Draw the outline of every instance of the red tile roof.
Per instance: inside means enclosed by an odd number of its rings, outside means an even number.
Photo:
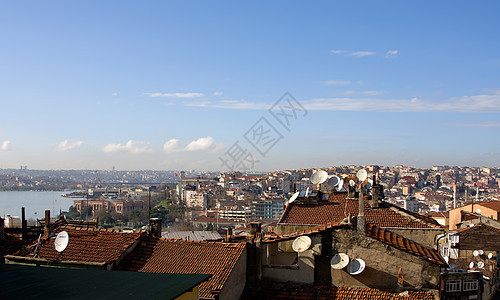
[[[358,299],[397,300],[432,300],[436,299],[433,292],[417,291],[410,291],[400,294],[369,288],[338,287],[323,285],[287,286],[280,287],[269,287],[259,290],[254,290],[243,296],[243,300],[258,299],[288,299],[297,300],[302,299],[307,300],[311,299],[346,300]]]
[[[447,266],[446,262],[441,256],[438,251],[421,246],[421,245],[393,233],[389,231],[372,224],[366,224],[366,235],[376,239],[395,248],[417,256],[436,264],[443,266]]]
[[[244,250],[246,244],[242,243],[199,242],[175,240],[169,240],[157,239],[146,237],[138,246],[134,251],[125,258],[118,268],[122,270],[133,271],[157,273],[211,274],[213,276],[208,280],[200,285],[200,297],[204,297],[213,298],[218,294],[213,291],[220,291],[223,287],[234,267]]]
[[[40,247],[37,252],[39,258],[51,260],[87,262],[111,262],[115,261],[134,243],[145,233],[123,233],[93,229],[60,228],[59,231],[66,230],[69,236],[68,245],[64,251],[60,253],[55,250],[54,242],[56,238],[42,238]],[[23,252],[15,255],[33,257],[32,253]],[[36,243],[27,247],[32,251],[35,249]]]
[[[477,202],[473,204],[477,205],[476,204],[489,208],[498,212],[500,212],[500,201],[489,201],[487,202]]]
[[[467,227],[455,230],[457,233],[461,233],[469,231],[475,231],[483,229],[487,229],[486,230],[498,233],[500,233],[500,229],[487,225],[483,224],[479,224],[471,227]]]
[[[320,201],[316,204],[306,204],[294,203],[288,204],[279,222],[285,224],[317,225],[331,223],[338,223],[350,215],[354,217],[358,215],[358,199],[347,199],[347,193],[332,193],[327,201]],[[431,218],[410,212],[386,202],[380,202],[379,208],[373,209],[369,208],[367,201],[365,201],[365,218],[367,224],[374,224],[380,227],[413,228],[441,228],[441,225]]]

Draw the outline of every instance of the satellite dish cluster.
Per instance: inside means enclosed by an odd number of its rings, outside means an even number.
[[[358,258],[351,260],[350,259],[348,255],[344,253],[336,253],[332,258],[330,262],[331,267],[338,270],[343,269],[345,268],[346,272],[350,274],[351,275],[357,275],[363,272],[366,266],[365,261],[359,258]]]
[[[480,249],[478,250],[474,250],[472,254],[473,254],[474,259],[469,262],[469,269],[477,268],[481,269],[485,269],[488,264],[491,271],[493,269],[492,262],[497,263],[491,259],[493,259],[493,253],[491,252],[487,254],[482,250]]]
[[[333,174],[334,175],[329,175],[326,171],[319,169],[314,172],[310,178],[313,188],[306,187],[306,190],[297,191],[291,196],[287,202],[287,204],[292,203],[299,199],[302,204],[308,204],[315,203],[319,200],[328,200],[328,194],[335,191],[337,192],[346,191],[352,192],[361,191],[365,194],[371,195],[374,182],[372,179],[368,178],[368,172],[364,169],[358,170],[356,174],[346,175],[341,176]]]

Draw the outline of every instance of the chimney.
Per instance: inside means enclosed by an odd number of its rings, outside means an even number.
[[[357,219],[357,230],[362,233],[364,234],[366,231],[366,227],[365,229],[366,223],[364,213],[364,196],[362,191],[361,188],[359,192],[358,209],[359,209]]]
[[[354,175],[350,175],[345,179],[344,184],[347,184],[348,192],[347,198],[350,199],[355,199],[356,184],[351,185],[351,180],[355,182],[357,181],[357,177]]]
[[[226,238],[226,242],[229,242],[231,238],[231,237],[233,234],[233,229],[230,227],[228,227],[227,230]]]
[[[44,232],[44,236],[49,237],[49,236],[51,232],[50,215],[50,210],[45,210],[45,221]]]
[[[4,220],[0,215],[0,239],[4,239],[5,238],[4,231]]]
[[[160,218],[150,218],[149,220],[148,231],[150,236],[152,237],[161,238],[162,226],[162,219]]]
[[[22,232],[21,230],[22,236],[22,241],[26,241],[27,239],[27,221],[25,215],[25,207],[22,207],[21,216],[22,214],[21,220],[22,224],[21,222]]]

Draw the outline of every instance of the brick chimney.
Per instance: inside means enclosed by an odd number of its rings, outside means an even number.
[[[358,202],[358,207],[357,226],[357,230],[362,233],[364,234],[366,231],[366,224],[364,212],[364,196],[362,191],[360,188]]]
[[[149,220],[148,231],[150,236],[152,237],[161,238],[162,226],[162,219],[160,218],[150,218]]]
[[[50,214],[50,210],[45,210],[45,218],[44,235],[45,237],[49,237],[49,236],[51,232]]]

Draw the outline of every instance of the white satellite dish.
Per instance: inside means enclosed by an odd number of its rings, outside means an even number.
[[[356,176],[360,182],[362,182],[367,179],[368,174],[366,170],[364,169],[360,169],[356,174]]]
[[[350,181],[349,179],[349,184],[352,188],[353,187],[357,184],[356,183],[355,181],[351,179]]]
[[[449,257],[447,256],[445,256],[444,259],[446,263],[449,263]]]
[[[480,261],[477,263],[478,268],[484,268],[484,262]]]
[[[487,259],[492,259],[493,255],[492,253],[489,253],[487,257],[489,258]]]
[[[479,251],[478,250],[474,250],[473,252],[473,256],[476,257],[479,255]]]
[[[318,170],[311,176],[310,181],[314,184],[321,184],[325,182],[328,178],[328,174],[327,172],[322,170]]]
[[[338,253],[333,256],[330,263],[332,268],[335,269],[342,269],[348,265],[349,263],[349,258],[347,254],[343,253]]]
[[[308,249],[311,245],[311,239],[307,236],[301,236],[297,238],[296,238],[292,244],[292,249],[296,252],[302,252]]]
[[[476,213],[477,212],[479,215],[481,213],[481,209],[477,209]]]
[[[310,191],[309,187],[307,187],[305,192],[305,196],[303,197],[309,197],[310,193]]]
[[[362,273],[365,268],[365,262],[361,259],[355,259],[351,261],[350,261],[346,268],[346,271],[351,275],[357,275],[361,273]]]
[[[343,188],[344,184],[344,180],[342,179],[340,179],[340,181],[337,187],[337,191],[338,191],[340,192]]]
[[[61,231],[63,232],[58,233],[54,243],[56,251],[61,252],[65,250],[68,244],[69,240],[69,236],[67,232],[65,231]]]
[[[474,262],[470,262],[469,265],[469,269],[472,269],[474,266]]]
[[[300,190],[299,192],[294,193],[289,200],[288,204],[289,203],[291,203],[295,201],[299,195],[300,194]]]
[[[480,249],[479,251],[478,249],[478,254],[481,255],[485,254],[484,253],[484,251]]]
[[[327,183],[328,186],[333,187],[337,186],[341,181],[340,178],[336,175],[332,175],[334,176],[330,177]]]

